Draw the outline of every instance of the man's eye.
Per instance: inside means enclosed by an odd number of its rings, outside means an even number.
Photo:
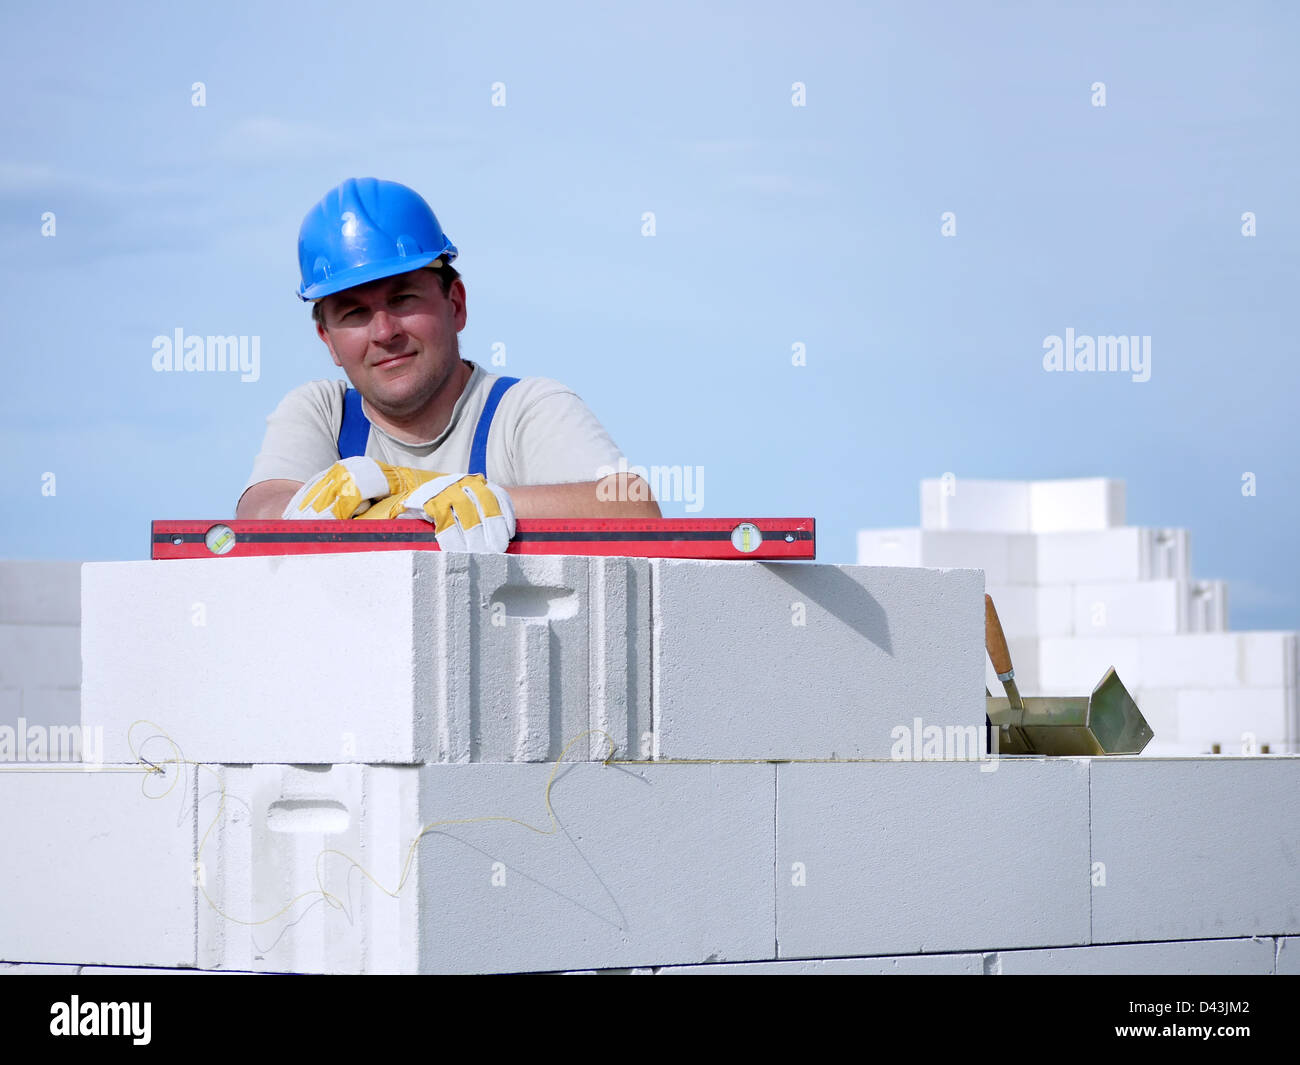
[[[342,315],[342,320],[345,320],[357,314],[361,313],[360,308],[356,308],[347,312]]]

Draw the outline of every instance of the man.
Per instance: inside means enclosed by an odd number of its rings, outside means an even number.
[[[299,232],[300,298],[312,302],[317,333],[350,382],[317,380],[291,391],[267,420],[269,429],[235,513],[238,519],[422,518],[433,523],[443,549],[504,551],[515,530],[515,517],[662,517],[646,483],[632,474],[597,475],[601,466],[617,468],[623,455],[579,396],[552,378],[502,378],[459,356],[458,335],[466,323],[466,288],[451,263],[458,254],[425,201],[405,185],[368,178],[347,180],[327,194],[306,217]]]

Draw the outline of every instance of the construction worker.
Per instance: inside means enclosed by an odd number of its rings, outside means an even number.
[[[502,377],[459,355],[458,335],[466,323],[466,287],[451,264],[458,254],[426,202],[414,190],[394,182],[351,178],[330,191],[306,216],[299,231],[300,299],[311,302],[318,335],[349,380],[316,380],[291,391],[267,419],[267,433],[235,512],[238,519],[368,519],[421,518],[433,523],[441,549],[504,552],[515,531],[515,517],[662,517],[646,482],[632,473],[600,474],[600,467],[619,468],[622,455],[602,425],[574,392],[549,377]]]

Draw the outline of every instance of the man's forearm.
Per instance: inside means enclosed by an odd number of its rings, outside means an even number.
[[[503,486],[510,497],[517,518],[631,518],[654,519],[663,517],[646,481],[633,475],[613,474],[601,481],[551,485]]]
[[[237,504],[236,520],[279,520],[289,502],[301,486],[302,482],[287,480],[271,480],[257,483],[248,488]]]

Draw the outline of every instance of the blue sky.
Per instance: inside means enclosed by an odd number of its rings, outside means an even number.
[[[511,374],[557,377],[584,397],[634,464],[704,467],[704,515],[817,516],[821,562],[853,562],[857,528],[917,525],[921,477],[1030,478],[1109,476],[1127,481],[1129,523],[1189,527],[1194,575],[1229,579],[1233,628],[1300,628],[1296,295],[1300,9],[1291,4],[689,3],[451,5],[376,3],[177,5],[6,4],[0,22],[4,155],[0,157],[0,268],[12,395],[0,433],[0,479],[11,505],[0,523],[0,558],[146,558],[151,519],[230,516],[274,405],[302,381],[339,375],[295,295],[297,226],[322,193],[349,175],[407,182],[426,196],[460,251],[470,310],[461,353],[483,363],[504,342]],[[260,337],[260,379],[152,371],[153,337],[184,332]],[[1066,332],[1151,336],[1151,377],[1043,372],[1043,339]],[[56,212],[57,236],[40,235],[44,211]],[[805,83],[807,107],[791,106],[792,83]],[[956,236],[940,235],[943,212],[956,213]],[[1255,212],[1257,236],[1241,236],[1244,211]],[[206,85],[206,107],[190,105],[194,81]],[[506,107],[490,105],[494,82],[506,84]],[[655,212],[656,236],[640,235],[644,211]],[[807,366],[791,366],[792,344],[806,345]],[[1106,107],[1093,107],[1091,84],[1106,84]],[[1255,498],[1239,490],[1245,471],[1257,475]],[[56,473],[56,495],[41,495],[44,473]]]

